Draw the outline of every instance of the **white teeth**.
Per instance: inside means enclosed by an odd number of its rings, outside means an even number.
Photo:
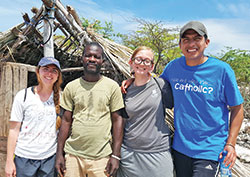
[[[53,79],[49,77],[50,78],[46,77],[45,76],[46,79],[51,80]]]
[[[186,50],[189,52],[194,52],[198,49],[188,49],[190,50]]]
[[[92,63],[90,63],[87,65],[96,66],[96,64]]]
[[[137,67],[136,68],[136,69],[143,70],[145,70],[147,68]]]

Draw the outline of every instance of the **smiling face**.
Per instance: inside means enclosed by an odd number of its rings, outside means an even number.
[[[101,48],[95,45],[89,45],[87,46],[86,47],[85,52],[82,58],[83,60],[84,73],[85,72],[86,72],[90,74],[99,74],[100,72],[101,66],[103,62],[102,54],[103,52]]]
[[[179,46],[187,60],[196,61],[198,62],[204,58],[204,51],[207,47],[210,41],[208,40],[210,39],[205,39],[204,36],[200,36],[197,32],[191,29],[186,31],[180,41]]]
[[[144,49],[137,52],[130,61],[129,63],[131,67],[135,74],[135,77],[140,75],[144,75],[146,76],[150,73],[151,73],[154,67],[153,60],[154,55],[152,51]]]
[[[38,76],[40,81],[38,82],[42,82],[40,83],[48,85],[52,85],[57,81],[59,74],[59,70],[55,65],[51,64],[52,65],[48,65],[39,67],[38,72]]]

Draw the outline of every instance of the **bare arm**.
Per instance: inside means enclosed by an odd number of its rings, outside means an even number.
[[[112,155],[114,155],[116,157],[120,158],[120,150],[123,138],[123,129],[124,125],[123,118],[117,113],[119,112],[113,112],[112,114],[111,112],[112,122],[113,141],[112,148]],[[114,175],[119,167],[119,160],[111,156],[106,167],[106,172],[110,175]]]
[[[120,150],[123,138],[123,130],[124,126],[122,117],[117,113],[119,112],[113,112],[112,115],[112,123],[113,139],[113,146],[112,148],[113,152],[112,154],[116,156],[120,157]]]
[[[63,151],[66,139],[68,138],[69,133],[72,123],[72,112],[68,111],[65,111],[62,117],[61,127],[60,127],[58,136],[58,140],[56,156],[56,162],[55,166],[60,176],[64,176],[64,173],[66,169],[65,166],[65,161]]]
[[[17,139],[20,131],[21,123],[22,122],[18,122],[10,121],[9,133],[8,137],[7,148],[7,156],[5,170],[6,176],[9,177],[16,176],[16,168],[14,162],[14,153],[16,146]]]
[[[129,78],[131,79],[125,80],[123,81],[121,86],[121,90],[123,94],[126,94],[127,93],[126,89],[131,85],[134,80],[134,78]]]
[[[230,117],[230,127],[229,134],[226,145],[225,144],[224,150],[228,151],[228,153],[225,159],[225,161],[227,161],[226,165],[227,165],[231,163],[230,168],[232,168],[236,160],[237,156],[235,149],[235,146],[238,134],[244,117],[243,114],[243,105],[241,104],[242,105],[234,106],[230,107],[231,112]]]

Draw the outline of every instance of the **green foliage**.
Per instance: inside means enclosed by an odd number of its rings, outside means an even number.
[[[135,20],[138,24],[138,28],[130,34],[121,35],[122,42],[125,46],[129,47],[133,50],[139,46],[147,46],[153,49],[153,50],[155,54],[155,68],[154,72],[159,74],[160,73],[161,73],[166,64],[171,60],[181,55],[181,52],[178,46],[178,28],[170,28],[165,26],[162,22],[158,21],[151,22],[140,19],[135,19]]]
[[[249,85],[250,79],[250,51],[248,50],[232,49],[231,47],[227,47],[226,50],[228,51],[222,51],[222,53],[217,58],[221,59],[223,61],[227,62],[231,66],[235,73],[238,83],[248,83]]]
[[[181,49],[179,47],[175,47],[177,48],[166,50],[165,49],[162,53],[163,57],[162,56],[163,60],[160,61],[157,67],[157,73],[160,74],[162,73],[165,67],[168,63],[169,62],[177,58],[181,57]]]
[[[240,90],[244,100],[244,105],[243,103],[244,111],[244,117],[246,118],[250,118],[250,92],[249,88],[250,78],[250,50],[233,49],[230,47],[226,47],[226,51],[222,51],[218,58],[226,62],[231,66],[235,73],[238,85],[240,86]]]
[[[85,18],[81,18],[82,24],[83,27],[88,28],[92,28],[96,33],[100,34],[105,38],[110,39],[108,40],[113,40],[115,38],[120,36],[119,32],[117,35],[114,31],[112,22],[109,22],[105,21],[103,25],[100,20],[92,19],[90,20]]]
[[[77,46],[79,43],[78,41],[74,40],[74,38],[72,36],[68,39],[65,41],[66,37],[62,35],[56,35],[54,36],[53,37],[53,38],[55,42],[56,43],[62,48],[60,49],[65,49],[65,48],[73,50],[77,48]],[[71,42],[74,41],[74,43]]]

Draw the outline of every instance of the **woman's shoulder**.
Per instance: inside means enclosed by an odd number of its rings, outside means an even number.
[[[162,78],[160,77],[152,77],[152,78],[154,81],[155,82],[161,86],[161,88],[164,86],[166,81]]]

